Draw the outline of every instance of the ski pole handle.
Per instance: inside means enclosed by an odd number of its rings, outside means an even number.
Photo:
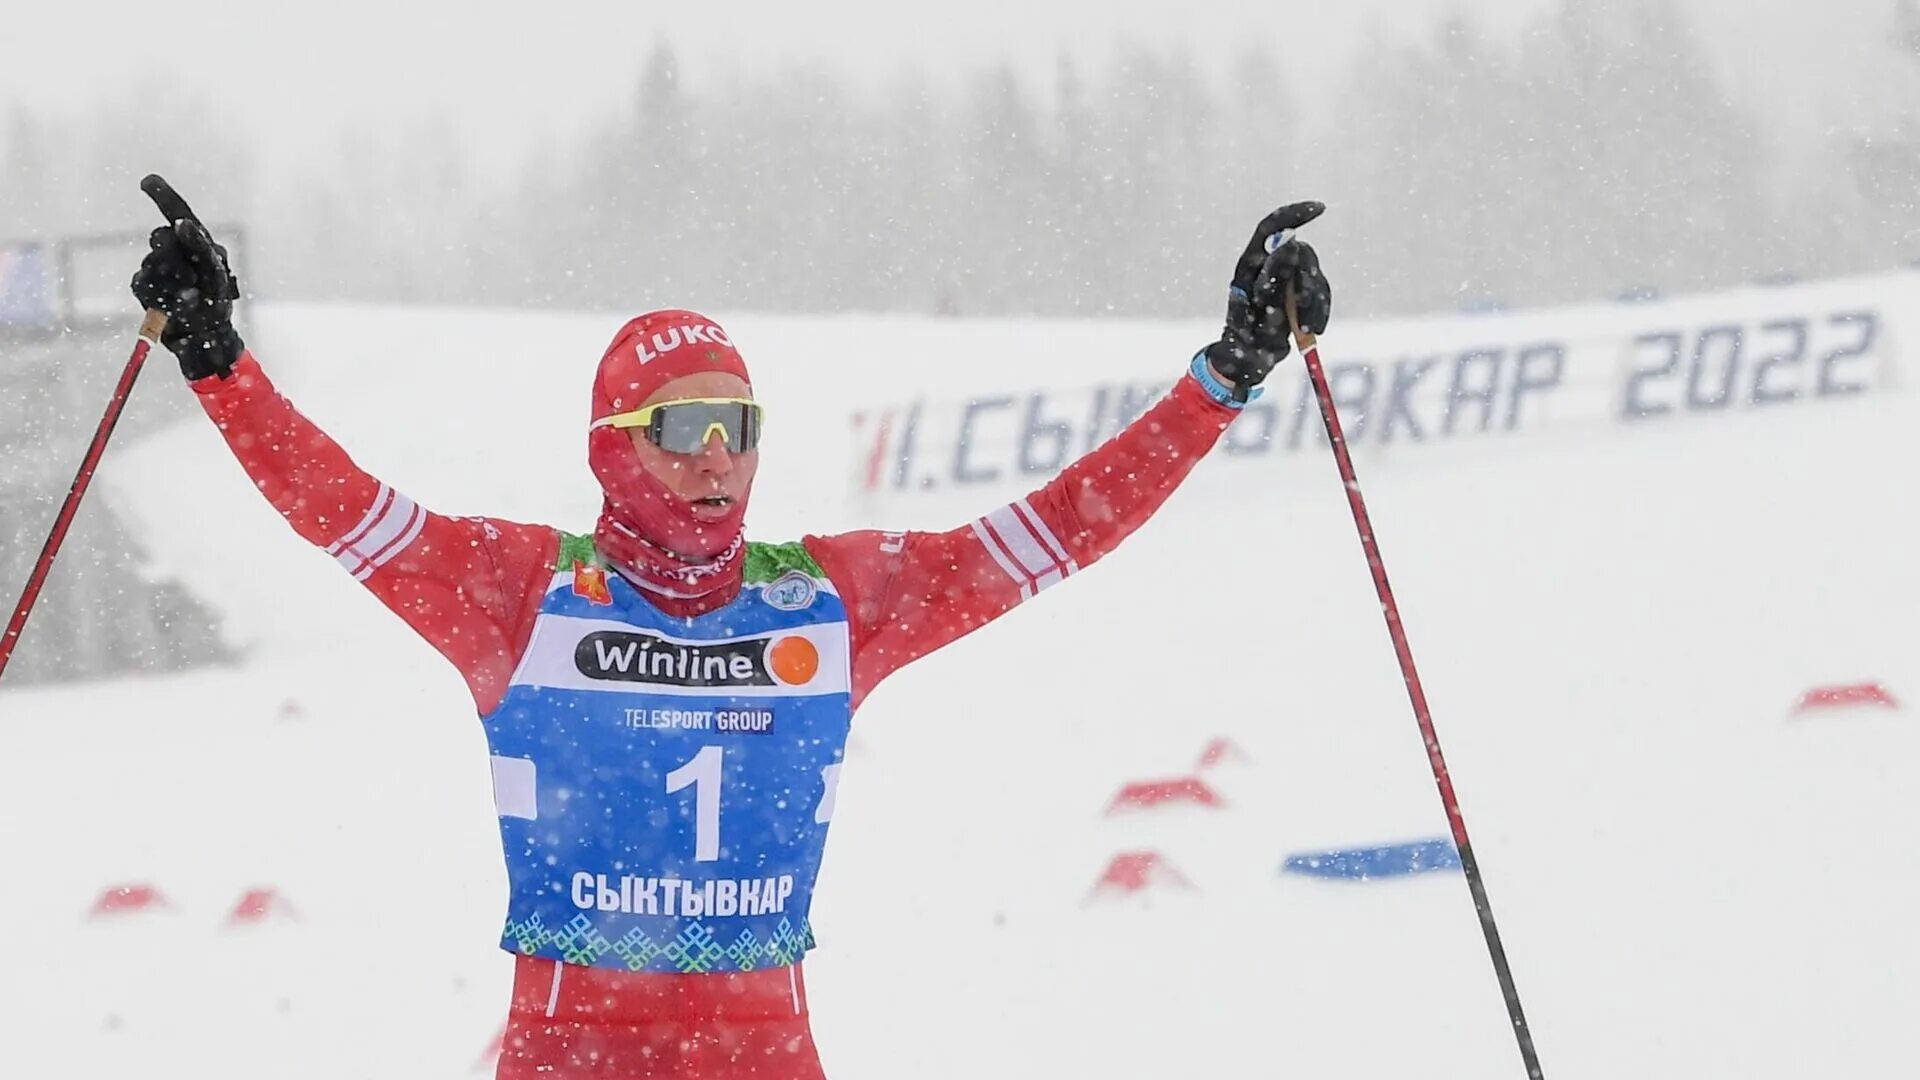
[[[1284,311],[1296,345],[1303,354],[1316,345],[1317,339],[1315,335],[1302,329],[1298,318],[1296,290],[1294,283],[1289,280],[1284,296]],[[1286,244],[1293,242],[1298,229],[1286,228],[1269,237],[1266,244],[1266,250],[1270,254]]]
[[[1293,335],[1296,345],[1303,354],[1317,346],[1317,336],[1302,328],[1298,320],[1296,291],[1293,283],[1289,282],[1284,297],[1284,311]]]

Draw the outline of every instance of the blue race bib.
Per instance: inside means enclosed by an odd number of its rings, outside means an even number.
[[[563,537],[563,564],[550,583],[527,649],[499,708],[483,719],[493,757],[495,793],[512,894],[503,947],[522,954],[616,970],[693,973],[747,971],[795,963],[813,943],[808,914],[851,720],[850,640],[845,608],[830,582],[800,545],[749,545],[746,584],[731,605],[688,620],[664,615],[622,577],[602,569],[579,538]]]

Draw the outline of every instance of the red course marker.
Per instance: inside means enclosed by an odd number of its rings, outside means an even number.
[[[1105,814],[1111,815],[1118,811],[1153,807],[1172,802],[1190,803],[1215,808],[1225,806],[1224,800],[1203,780],[1197,777],[1184,777],[1175,779],[1132,782],[1125,785],[1109,804]]]
[[[1871,682],[1858,684],[1814,688],[1806,691],[1793,711],[1797,714],[1819,709],[1842,708],[1865,705],[1876,705],[1897,710],[1900,706],[1888,691],[1878,683]]]
[[[271,917],[277,916],[298,921],[298,914],[277,890],[270,888],[254,888],[245,892],[225,920],[227,926],[250,925],[263,923]]]
[[[171,905],[153,885],[142,883],[133,883],[110,887],[102,892],[88,912],[88,919],[133,914],[149,911],[169,909]]]
[[[1089,894],[1088,900],[1103,893],[1135,894],[1157,886],[1171,886],[1191,890],[1194,886],[1158,852],[1142,851],[1121,853],[1114,857]]]
[[[1214,738],[1208,742],[1198,761],[1198,767],[1207,768],[1228,760],[1237,761],[1249,760],[1247,754],[1233,741],[1223,736]]]

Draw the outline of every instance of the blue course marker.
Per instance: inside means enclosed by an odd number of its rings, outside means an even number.
[[[1461,864],[1451,841],[1445,837],[1362,848],[1287,855],[1282,868],[1283,872],[1328,878],[1362,881],[1440,870],[1457,869]]]

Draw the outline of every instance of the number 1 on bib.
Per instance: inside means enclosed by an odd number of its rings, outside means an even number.
[[[691,785],[696,788],[696,862],[716,861],[719,857],[720,839],[720,788],[722,777],[722,747],[708,746],[700,750],[690,761],[669,773],[666,778],[666,793],[673,794]]]

